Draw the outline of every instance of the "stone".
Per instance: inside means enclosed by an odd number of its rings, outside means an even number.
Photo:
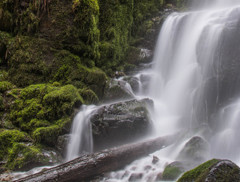
[[[240,168],[235,164],[232,161],[226,160],[212,159],[187,172],[183,174],[179,180],[176,182],[190,182],[194,181],[205,182],[216,182],[221,181],[232,182],[236,182],[240,181]]]
[[[66,135],[62,135],[58,137],[57,142],[56,149],[57,147],[57,149],[61,154],[63,156],[65,155],[67,147],[68,142],[69,144],[70,138],[70,134],[64,134]]]
[[[176,180],[180,175],[182,173],[186,171],[185,168],[184,164],[182,162],[176,161],[174,162],[173,162],[166,166],[162,174],[161,179],[162,180],[166,181],[169,180]]]
[[[134,98],[134,95],[132,91],[131,87],[128,82],[124,81],[125,80],[120,80],[112,79],[109,83],[104,92],[104,98],[103,100],[107,102],[108,101],[126,100],[127,99]]]
[[[190,161],[196,163],[202,162],[208,157],[209,153],[209,146],[208,142],[207,142],[202,138],[198,136],[194,136],[188,141],[180,152],[177,158],[179,160],[186,161]]]
[[[159,158],[157,156],[153,156],[152,163],[155,164],[159,162]]]
[[[141,180],[141,179],[143,176],[143,174],[141,173],[134,173],[130,176],[129,181],[134,181]]]
[[[149,117],[148,107],[152,107],[154,101],[147,99],[137,100],[135,99],[127,101],[119,102],[113,104],[107,105],[101,107],[95,112],[91,118],[92,127],[94,143],[94,150],[97,150],[119,145],[133,141],[147,134],[151,130],[152,123]]]

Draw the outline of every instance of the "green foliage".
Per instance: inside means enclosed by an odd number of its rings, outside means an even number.
[[[3,160],[6,155],[7,155],[9,151],[8,151],[14,144],[14,143],[18,142],[22,142],[28,140],[26,134],[17,130],[0,130],[0,160]]]
[[[213,160],[210,160],[191,170],[183,174],[183,176],[177,181],[180,182],[189,182],[193,181],[197,182],[201,182],[202,178],[209,172],[210,167],[211,167],[219,161],[220,160],[215,159],[211,159]]]

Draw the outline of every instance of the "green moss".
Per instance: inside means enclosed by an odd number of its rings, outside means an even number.
[[[91,89],[83,88],[84,89],[79,89],[79,93],[83,98],[85,102],[85,104],[90,104],[95,103],[95,104],[99,102],[99,100],[97,96]]]
[[[15,93],[10,93],[16,98],[11,108],[10,119],[15,125],[20,127],[22,130],[30,132],[34,130],[39,127],[45,127],[54,124],[54,122],[66,116],[70,117],[72,115],[74,107],[78,107],[84,102],[78,91],[75,87],[71,85],[67,85],[62,87],[56,87],[52,85],[48,84],[40,84],[36,85],[31,85]],[[15,92],[15,90],[11,91]]]
[[[46,127],[42,127],[38,128],[33,132],[32,136],[35,141],[35,142],[39,143],[43,143],[47,145],[52,146],[56,145],[56,142],[57,138],[59,135],[61,131],[61,128],[57,125],[51,125],[53,126]]]
[[[51,92],[50,92],[44,96],[43,101],[44,105],[52,110],[57,117],[66,114],[70,116],[73,108],[74,107],[80,106],[84,102],[82,98],[79,94],[77,89],[73,86],[71,85],[68,85],[61,87],[58,89]]]
[[[15,87],[13,84],[7,81],[3,81],[1,82],[0,83],[0,92],[3,93]]]
[[[9,150],[14,144],[14,143],[18,142],[22,142],[28,140],[28,138],[25,133],[21,132],[17,130],[1,130],[0,133],[0,160],[3,160],[6,155],[8,155]]]
[[[3,111],[4,109],[4,101],[2,95],[0,95],[0,111]]]
[[[211,167],[219,161],[220,160],[215,159],[211,159],[213,160],[210,160],[191,170],[183,174],[183,176],[177,181],[180,182],[189,182],[193,181],[197,182],[201,182],[201,181],[204,177],[209,171],[210,167]]]
[[[47,151],[40,145],[33,145],[30,143],[14,143],[13,147],[9,150],[9,156],[6,165],[7,168],[13,170],[29,170],[33,168],[33,167],[47,165],[51,164],[55,162],[59,161],[58,157],[55,152]]]
[[[1,81],[6,81],[8,76],[8,72],[4,71],[5,70],[0,70],[0,81],[3,82]],[[0,62],[0,64],[1,64],[1,63]]]
[[[162,173],[162,178],[165,180],[173,180],[177,179],[182,172],[182,170],[178,167],[171,166],[167,166],[164,170],[163,175]]]
[[[13,147],[9,150],[9,155],[8,160],[6,165],[8,168],[9,169],[16,170],[25,167],[30,161],[33,162],[33,161],[37,163],[38,162],[40,162],[42,156],[40,148],[33,146],[29,146],[25,144],[21,143],[14,143]]]

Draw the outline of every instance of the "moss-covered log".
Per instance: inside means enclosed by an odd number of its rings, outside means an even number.
[[[68,181],[80,181],[87,180],[103,173],[119,169],[139,158],[148,155],[148,154],[165,147],[173,143],[178,135],[172,135],[170,136],[160,137],[158,138],[139,143],[125,145],[123,146],[106,150],[96,153],[80,157],[71,161],[50,169],[44,171],[18,180],[15,182],[25,182],[36,181],[40,182],[47,181],[57,181],[61,182]]]

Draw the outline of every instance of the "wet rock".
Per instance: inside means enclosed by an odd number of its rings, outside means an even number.
[[[155,181],[159,181],[162,180],[162,172],[158,173]]]
[[[134,173],[130,176],[129,181],[134,181],[141,180],[141,179],[143,176],[143,174],[141,173]]]
[[[129,76],[130,77],[125,77],[124,80],[125,81],[129,83],[134,93],[138,92],[139,90],[140,84],[140,80],[138,78]]]
[[[240,181],[240,169],[237,165],[232,162],[228,160],[223,160],[213,159],[209,161],[208,161],[193,169],[183,174],[183,176],[177,181],[180,182],[190,182],[194,181],[205,182],[216,182],[220,181],[227,182],[236,182]]]
[[[161,180],[165,180],[163,181],[170,180],[176,180],[180,175],[182,173],[186,171],[185,167],[183,163],[178,161],[176,161],[172,163],[168,165],[167,165],[162,174],[162,176]]]
[[[110,81],[107,88],[105,89],[104,94],[104,98],[103,100],[107,101],[111,101],[122,100],[127,99],[134,98],[134,93],[133,95],[131,87],[126,81],[122,80],[118,80],[114,79]]]
[[[148,170],[152,169],[152,166],[148,165],[144,167],[145,172],[146,171],[150,171]]]
[[[159,162],[159,158],[157,156],[153,156],[152,163],[155,164]]]
[[[147,107],[151,107],[153,105],[153,101],[149,99],[145,99],[139,100],[134,99],[129,101],[121,102],[104,106],[98,109],[91,119],[93,133],[94,143],[94,150],[102,149],[108,147],[115,146],[129,142],[134,140],[141,136],[143,136],[147,134],[151,128],[151,121],[148,116],[148,111]]]
[[[70,140],[70,134],[67,134],[59,136],[57,140],[57,144],[56,146],[57,150],[61,153],[62,156],[64,156],[67,148],[67,145]]]
[[[178,158],[178,160],[189,161],[196,163],[202,162],[208,157],[209,153],[209,145],[205,140],[198,136],[195,136],[188,141],[180,152]]]
[[[125,171],[122,177],[122,179],[130,175],[130,172],[129,171]]]

